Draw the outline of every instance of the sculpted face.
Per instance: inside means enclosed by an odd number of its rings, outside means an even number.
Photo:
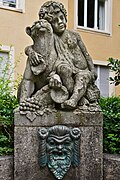
[[[51,24],[53,28],[54,33],[59,34],[57,35],[61,35],[65,30],[66,28],[66,20],[64,14],[60,11],[56,14],[55,14],[52,20]]]
[[[57,125],[47,129],[45,128],[40,128],[39,130],[40,144],[39,149],[39,163],[41,167],[43,167],[47,165],[50,170],[54,175],[56,178],[57,179],[63,179],[64,176],[67,172],[70,169],[71,165],[75,167],[79,166],[80,162],[79,141],[80,136],[80,132],[79,128],[69,128],[65,126],[61,125]]]
[[[58,179],[62,179],[66,172],[67,172],[71,165],[72,154],[73,150],[73,144],[72,140],[69,135],[69,134],[64,135],[66,136],[58,136],[52,135],[48,137],[47,142],[47,146],[48,162],[48,166],[53,173],[57,178]]]

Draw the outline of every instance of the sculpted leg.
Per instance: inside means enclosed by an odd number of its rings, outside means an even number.
[[[66,100],[64,103],[64,107],[68,109],[74,109],[77,105],[79,100],[85,95],[88,84],[90,80],[90,78],[89,74],[85,73],[87,74],[78,73],[77,75],[76,73],[75,79],[75,83],[73,93],[69,100]]]
[[[71,68],[70,68],[68,64],[60,64],[57,68],[57,72],[61,78],[64,86],[67,88],[70,94],[73,92],[74,81],[72,77],[72,73],[73,75],[72,70]]]

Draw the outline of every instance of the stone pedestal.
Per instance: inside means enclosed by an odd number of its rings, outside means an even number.
[[[66,180],[74,179],[75,180],[103,180],[103,168],[102,145],[102,113],[100,112],[77,111],[73,112],[66,112],[60,111],[54,112],[47,114],[38,117],[33,121],[28,120],[25,115],[20,115],[17,111],[15,114],[15,119],[14,124],[15,122],[14,149],[15,147],[14,154],[14,179],[17,180],[55,180],[55,178],[47,167],[41,168],[38,163],[38,149],[39,147],[38,130],[39,127],[50,127],[56,125],[64,125],[68,127],[76,127],[80,128],[81,132],[80,143],[80,163],[79,167],[75,168],[71,167],[69,171],[68,171],[63,179]]]

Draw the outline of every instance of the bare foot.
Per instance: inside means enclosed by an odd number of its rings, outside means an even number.
[[[74,99],[68,99],[70,100],[66,100],[61,106],[62,108],[69,109],[75,109],[77,105],[77,101],[76,103]]]

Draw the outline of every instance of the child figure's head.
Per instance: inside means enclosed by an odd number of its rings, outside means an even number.
[[[66,27],[67,17],[67,13],[65,9],[63,4],[55,1],[49,1],[45,3],[44,3],[39,12],[39,18],[41,19],[45,19],[52,25],[54,33],[58,34],[62,34],[65,31]]]

